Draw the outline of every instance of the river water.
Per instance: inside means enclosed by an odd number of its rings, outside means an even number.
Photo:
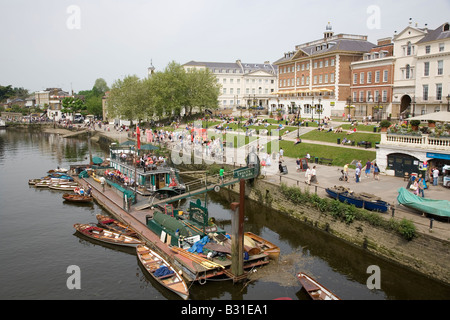
[[[76,235],[73,224],[96,222],[95,215],[99,213],[107,214],[98,204],[76,205],[63,202],[62,192],[36,188],[28,185],[28,179],[43,177],[49,169],[68,168],[71,164],[84,163],[88,160],[88,146],[85,141],[74,139],[63,139],[56,135],[9,128],[0,132],[0,299],[19,300],[23,299],[42,300],[54,299],[103,300],[130,299],[160,300],[177,299],[175,295],[168,292],[146,276],[141,268],[133,249],[119,249],[93,243]],[[247,282],[234,284],[230,281],[208,281],[202,285],[194,282],[190,289],[190,299],[219,300],[268,300],[281,297],[304,300],[308,299],[294,275],[301,271],[308,273],[345,300],[450,299],[450,288],[399,266],[385,261],[347,244],[309,226],[263,207],[254,202],[246,201],[245,230],[255,233],[280,246],[281,254],[280,260],[254,271]],[[226,191],[217,194],[213,192],[199,198],[207,201],[209,212],[225,230],[231,232],[231,220],[230,201],[238,200]],[[381,289],[369,289],[366,282],[373,272],[368,273],[368,266],[379,266]],[[68,289],[68,280],[72,274],[71,266],[79,266],[81,289]],[[93,156],[107,157],[107,151],[93,143],[92,148]]]

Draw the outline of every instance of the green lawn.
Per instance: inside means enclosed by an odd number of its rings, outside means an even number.
[[[350,163],[354,160],[362,160],[363,163],[369,159],[371,161],[376,158],[376,151],[369,151],[365,149],[355,149],[335,146],[335,147],[315,144],[303,143],[295,145],[295,143],[290,141],[281,140],[278,147],[283,148],[285,157],[296,158],[298,157],[303,158],[308,152],[312,158],[316,157],[321,158],[333,159],[332,166],[343,166],[347,163]],[[271,152],[271,148],[270,144],[264,148],[270,152]]]
[[[353,133],[348,136],[345,130],[341,133],[327,132],[323,131],[313,130],[301,136],[301,139],[319,141],[334,143],[338,143],[337,142],[338,137],[342,141],[345,136],[348,140],[357,141],[355,142],[364,141],[368,141],[372,143],[372,146],[374,146],[376,142],[380,142],[381,138],[381,134],[375,134],[360,132]]]

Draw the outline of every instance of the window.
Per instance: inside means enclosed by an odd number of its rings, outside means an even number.
[[[358,77],[356,73],[354,73],[353,76],[353,84],[357,84],[357,77]]]
[[[313,80],[314,78],[314,80],[313,84],[317,84],[317,76],[314,76]]]
[[[383,73],[383,82],[388,82],[388,70],[384,70]]]
[[[239,96],[240,92],[240,88],[237,88],[237,92],[236,92]]]
[[[436,100],[442,100],[442,84],[436,84]]]
[[[323,79],[322,75],[319,75],[319,84],[322,84],[322,77]]]
[[[327,83],[328,83],[328,74],[325,74],[324,78],[324,82]]]
[[[232,88],[230,88],[230,94],[234,94],[234,89]]]
[[[429,76],[429,62],[425,62],[424,65],[424,76]]]
[[[360,84],[364,84],[364,72],[361,72],[360,75]]]
[[[357,92],[353,92],[353,102],[356,102],[357,100]]]
[[[379,83],[380,81],[380,71],[376,71],[375,74],[375,83]]]
[[[335,79],[334,81],[334,73],[331,73],[330,76],[330,82],[333,83],[334,83]]]
[[[376,90],[374,96],[374,102],[379,102],[379,92],[380,91]]]
[[[317,69],[317,62],[314,62],[314,69]]]
[[[325,67],[328,67],[329,62],[327,61],[329,60],[325,60]]]
[[[301,80],[301,85],[304,85],[305,83],[305,77],[303,74]]]
[[[428,87],[429,89],[428,85],[423,85],[423,99],[424,101],[428,101]]]
[[[368,72],[367,75],[367,83],[371,83],[372,81],[372,72]]]
[[[365,101],[370,102],[371,102],[372,97],[371,92],[372,91],[367,91],[367,100]]]
[[[382,93],[382,102],[387,102],[387,90],[383,90]]]
[[[223,88],[223,94],[226,94],[227,93],[227,89],[225,88]]]
[[[407,46],[406,55],[408,56],[412,54],[412,46],[411,42],[408,42]]]
[[[323,62],[322,59],[319,63],[319,68],[323,68]]]
[[[224,78],[223,81],[224,85],[225,84],[227,83],[227,79]]]
[[[359,94],[359,102],[363,102],[364,100],[364,91],[360,91]]]
[[[297,78],[296,81],[296,85],[299,86],[300,84],[300,78]]]
[[[438,69],[437,74],[439,75],[443,75],[443,60],[439,60],[438,63]]]
[[[306,85],[309,85],[310,83],[310,78],[311,77],[307,76],[306,81]]]
[[[445,49],[445,47],[444,43],[439,43],[439,52],[443,52]]]
[[[331,59],[330,62],[331,66],[334,66],[335,61],[333,60],[335,59]]]
[[[431,46],[429,45],[428,44],[425,48],[425,53],[428,54],[431,52]]]

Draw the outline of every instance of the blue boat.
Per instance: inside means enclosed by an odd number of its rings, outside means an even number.
[[[336,188],[336,187],[326,189],[327,194],[332,198],[336,199],[344,203],[349,203],[347,204],[353,205],[358,208],[363,208],[371,211],[386,212],[390,206],[388,202],[383,201],[379,198],[371,194],[363,193],[358,194],[351,191],[347,188],[341,186]]]

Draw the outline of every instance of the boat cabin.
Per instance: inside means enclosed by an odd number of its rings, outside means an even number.
[[[184,192],[185,187],[180,178],[178,170],[167,165],[166,161],[162,156],[157,157],[155,152],[147,152],[158,149],[156,146],[151,149],[135,151],[135,145],[117,145],[113,144],[110,148],[110,167],[124,175],[131,182],[136,181],[138,187],[137,192],[143,195],[149,195],[153,192],[161,190],[164,191],[168,188],[180,193]]]

